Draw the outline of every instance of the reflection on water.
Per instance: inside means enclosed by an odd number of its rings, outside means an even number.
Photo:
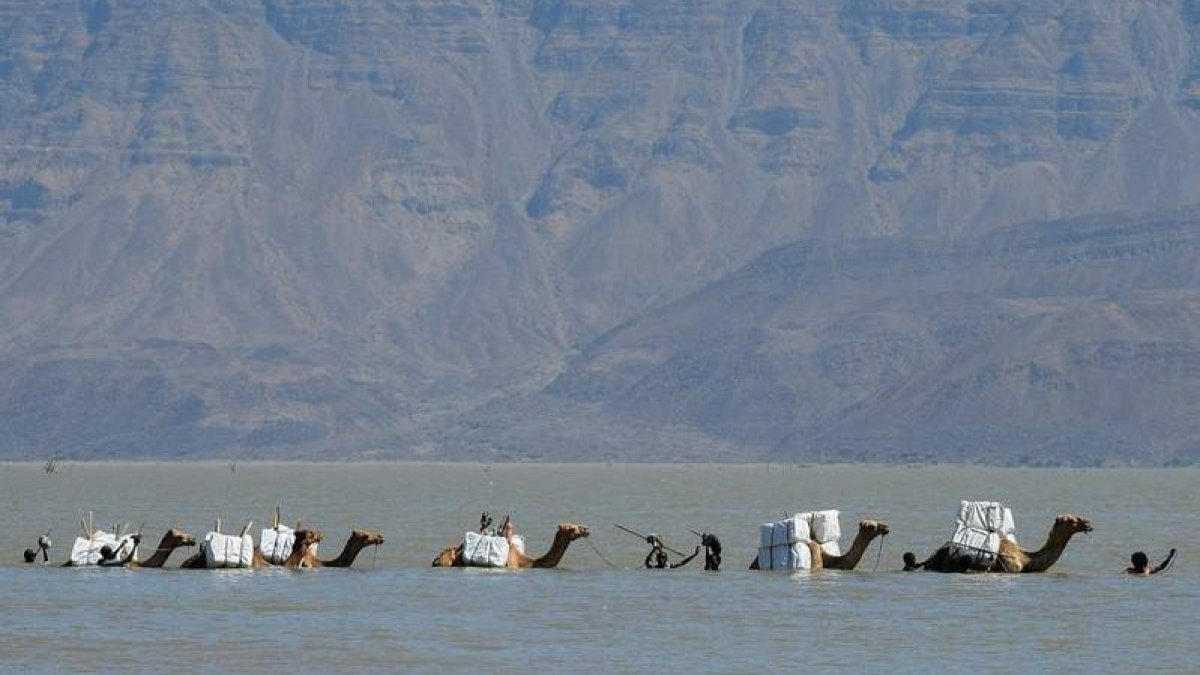
[[[56,671],[81,667],[99,670],[374,670],[625,671],[666,668],[705,672],[828,667],[859,670],[1195,670],[1189,647],[1200,582],[1189,556],[1198,549],[1192,524],[1199,511],[1196,470],[1018,470],[943,468],[703,466],[602,466],[270,465],[242,463],[234,473],[225,464],[69,465],[49,476],[37,465],[0,465],[0,583],[7,611],[0,628],[0,668]],[[53,526],[53,559],[64,559],[80,513],[95,510],[96,522],[144,522],[150,542],[174,524],[201,536],[219,516],[231,531],[248,519],[266,523],[275,505],[325,532],[326,553],[339,551],[352,526],[379,528],[388,538],[375,559],[368,549],[351,570],[283,571],[79,570],[20,565],[20,552]],[[1076,538],[1052,573],[1025,576],[905,574],[895,571],[905,549],[923,556],[948,537],[959,498],[999,499],[1014,507],[1020,540],[1029,548],[1040,545],[1056,513],[1073,512],[1092,518],[1096,531]],[[840,507],[847,539],[859,517],[885,519],[893,531],[880,548],[871,547],[857,572],[776,574],[745,571],[757,542],[757,525],[777,512]],[[621,570],[610,569],[588,545],[575,544],[554,572],[429,569],[433,555],[473,526],[482,510],[512,514],[535,556],[546,549],[560,520],[591,525],[594,545]],[[660,533],[682,551],[699,543],[688,529],[717,532],[724,543],[724,571],[705,574],[700,557],[682,571],[640,571],[645,544],[613,528],[613,522]],[[1171,546],[1180,547],[1180,565],[1159,579],[1128,579],[1119,574],[1132,550],[1144,549],[1157,559]]]

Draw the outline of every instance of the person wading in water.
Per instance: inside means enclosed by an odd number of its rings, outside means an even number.
[[[652,549],[647,555],[644,561],[644,567],[648,569],[676,569],[685,566],[700,553],[702,546],[696,546],[693,554],[685,558],[677,564],[669,564],[668,555],[665,549],[665,544],[658,535],[652,534],[646,537],[647,542],[652,545]]]
[[[1149,569],[1149,560],[1147,554],[1141,551],[1133,553],[1131,557],[1132,566],[1125,569],[1124,573],[1131,575],[1153,575],[1166,570],[1173,560],[1176,554],[1176,548],[1171,548],[1168,555],[1156,568]]]
[[[716,535],[704,533],[700,535],[701,539],[701,543],[705,550],[705,565],[704,569],[707,571],[718,571],[721,563],[721,557],[722,547],[720,542]]]
[[[43,564],[48,563],[48,551],[52,543],[48,535],[43,535],[39,537],[37,550],[31,549],[25,549],[24,554],[24,563],[34,563],[39,553],[40,553],[43,559]]]

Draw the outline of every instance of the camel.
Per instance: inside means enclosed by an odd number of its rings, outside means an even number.
[[[179,529],[173,528],[165,533],[154,553],[144,561],[140,562],[132,559],[134,555],[134,550],[119,564],[131,568],[162,568],[175,548],[194,546],[196,542],[193,536]]]
[[[982,572],[1027,573],[1044,572],[1054,565],[1062,555],[1073,534],[1090,532],[1094,529],[1088,519],[1069,514],[1062,514],[1056,518],[1051,528],[1046,542],[1040,550],[1027,551],[1014,542],[1002,538],[996,562],[989,567],[981,569],[973,568],[961,558],[952,558],[949,543],[942,546],[924,562],[916,564],[915,568],[929,571],[949,573]]]
[[[858,532],[850,548],[843,555],[837,556],[826,554],[818,543],[811,541],[807,542],[809,547],[811,560],[810,571],[825,569],[846,570],[854,570],[871,543],[876,537],[885,536],[890,532],[889,526],[882,521],[862,520],[859,524]],[[749,569],[754,570],[760,569],[757,556],[751,560]]]
[[[518,551],[516,546],[510,546],[505,568],[518,569],[535,568],[548,569],[557,567],[570,544],[575,540],[590,536],[590,529],[586,526],[569,523],[560,523],[557,527],[553,542],[547,553],[536,559],[525,555]],[[457,546],[444,549],[432,562],[432,567],[460,567],[465,566],[462,555],[464,543],[460,542]]]
[[[319,531],[315,531],[317,538],[312,541],[307,541],[302,544],[298,535],[296,547],[303,546],[304,550],[294,564],[289,566],[297,568],[350,567],[360,552],[368,546],[378,546],[384,543],[384,538],[379,532],[357,529],[352,531],[342,551],[336,558],[328,560],[318,559],[310,549],[311,545],[322,539]],[[284,565],[296,558],[294,547],[293,555]]]

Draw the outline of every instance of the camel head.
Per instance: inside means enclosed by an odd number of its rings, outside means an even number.
[[[361,547],[376,546],[383,544],[385,540],[381,533],[371,530],[366,530],[356,529],[352,531],[350,538],[355,544]]]
[[[437,555],[432,563],[432,567],[453,567],[460,558],[462,546],[458,547],[451,547],[444,550]]]
[[[578,539],[590,536],[590,529],[586,526],[569,523],[560,523],[557,527],[558,532],[567,536],[569,541],[574,541]]]
[[[306,551],[307,549],[323,540],[323,535],[320,530],[313,528],[304,528],[294,530],[295,541],[293,546],[295,550],[301,550]]]
[[[1053,529],[1072,535],[1078,533],[1090,533],[1093,529],[1092,525],[1088,519],[1070,514],[1060,514],[1054,521]]]
[[[863,520],[859,522],[859,531],[870,538],[881,536],[887,536],[890,532],[890,528],[885,522],[872,520]]]
[[[187,547],[194,546],[196,542],[194,537],[188,533],[180,529],[172,528],[164,535],[160,548],[168,548]]]

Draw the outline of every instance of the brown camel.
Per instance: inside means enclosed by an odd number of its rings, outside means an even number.
[[[1056,518],[1050,530],[1046,543],[1038,551],[1027,551],[1014,542],[1005,539],[1001,540],[996,562],[987,568],[973,568],[961,558],[956,558],[951,555],[949,544],[943,545],[928,559],[914,567],[936,572],[987,572],[1025,573],[1044,572],[1055,564],[1063,553],[1071,537],[1077,533],[1089,533],[1094,529],[1088,519],[1064,513]]]
[[[336,558],[328,560],[321,560],[310,550],[312,545],[320,540],[320,531],[315,531],[318,538],[314,541],[309,541],[302,543],[305,549],[297,563],[292,567],[309,568],[334,567],[350,567],[361,551],[370,546],[378,546],[384,543],[384,538],[379,532],[357,529],[352,531],[342,551]],[[301,545],[300,539],[297,535],[297,546]]]
[[[133,559],[133,550],[121,564],[131,568],[162,568],[175,548],[194,546],[196,542],[193,536],[181,530],[173,528],[166,532],[152,555],[144,561],[139,562]]]
[[[570,544],[575,540],[590,536],[590,529],[586,526],[569,523],[559,523],[552,545],[547,553],[536,559],[525,555],[518,551],[516,546],[510,546],[505,567],[511,569],[540,568],[547,569],[557,567]],[[463,552],[464,543],[460,543],[456,546],[445,549],[433,560],[432,567],[464,567]]]
[[[321,541],[322,536],[319,531],[311,529],[297,529],[295,533],[295,542],[292,553],[282,566],[286,568],[298,568],[304,566],[304,559],[311,556],[309,547]],[[205,555],[202,551],[186,559],[181,565],[181,569],[208,569]],[[256,546],[252,555],[251,569],[264,569],[274,567],[260,552]]]
[[[813,554],[813,569],[853,570],[857,565],[873,540],[877,537],[888,535],[890,531],[888,526],[885,522],[870,520],[863,520],[859,522],[858,532],[851,546],[844,554],[837,556],[826,554],[818,548],[814,550],[821,552]]]

